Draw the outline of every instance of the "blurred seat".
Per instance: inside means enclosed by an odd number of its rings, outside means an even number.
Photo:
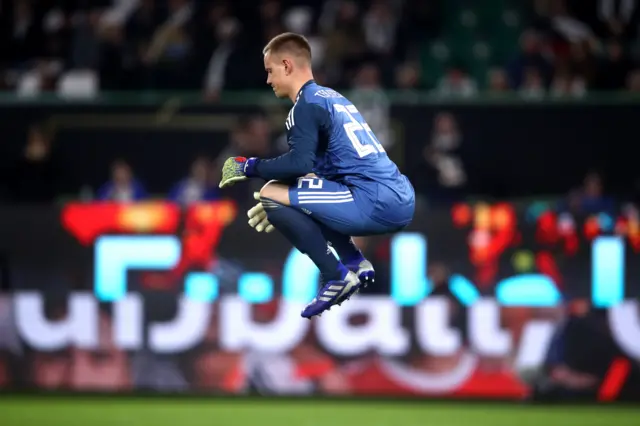
[[[18,96],[24,97],[33,96],[40,94],[42,82],[41,77],[39,72],[35,70],[26,72],[19,76],[16,87]]]
[[[439,78],[449,62],[463,65],[479,84],[485,83],[487,70],[493,65],[507,62],[517,50],[519,38],[522,28],[523,16],[522,3],[516,0],[484,0],[480,2],[473,0],[448,0],[443,7],[443,20],[446,31],[440,40],[424,46],[421,53],[421,60],[425,77],[425,83],[431,84]]]
[[[447,67],[450,62],[450,56],[451,56],[449,47],[443,39],[435,42],[426,43],[421,47],[420,56],[420,61],[422,69],[421,75],[422,85],[428,88],[434,87],[441,78],[445,72]]]
[[[61,75],[57,86],[58,94],[67,97],[92,97],[97,95],[99,90],[99,79],[95,72],[87,70],[72,70]]]

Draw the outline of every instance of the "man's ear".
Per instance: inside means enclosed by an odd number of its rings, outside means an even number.
[[[290,75],[292,73],[293,69],[293,62],[288,59],[283,59],[282,61],[285,69],[285,73],[286,75]]]

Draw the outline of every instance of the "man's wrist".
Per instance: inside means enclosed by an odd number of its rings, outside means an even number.
[[[251,157],[246,160],[244,167],[244,175],[250,178],[259,176],[257,174],[256,168],[259,160],[257,157]]]

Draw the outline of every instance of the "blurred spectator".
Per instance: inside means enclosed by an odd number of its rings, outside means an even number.
[[[545,96],[546,91],[544,83],[543,78],[538,68],[530,67],[525,70],[524,79],[519,91],[522,96],[527,99],[539,99]]]
[[[476,82],[472,80],[464,68],[459,65],[454,65],[449,68],[443,78],[439,81],[435,92],[442,96],[469,97],[476,95],[478,93]]]
[[[602,213],[614,214],[614,199],[604,194],[604,188],[602,178],[598,173],[592,172],[585,177],[583,185],[581,189],[571,192],[567,200],[560,205],[560,210],[572,213],[578,215],[588,215]]]
[[[281,0],[262,0],[259,7],[259,11],[262,23],[266,27],[272,24],[280,23],[281,18],[283,9]]]
[[[246,116],[240,116],[229,134],[229,139],[223,151],[218,156],[215,161],[215,163],[219,163],[220,167],[227,158],[239,155],[250,146],[251,140],[251,136],[248,130],[251,122],[252,117]]]
[[[245,375],[242,368],[243,354],[239,352],[232,353],[224,351],[216,350],[214,345],[210,350],[205,350],[209,347],[205,344],[202,348],[202,352],[198,357],[195,363],[196,378],[195,389],[203,391],[219,391],[234,393],[241,393],[245,385]]]
[[[626,86],[629,91],[636,94],[640,93],[640,70],[634,70],[628,74],[626,81]]]
[[[463,138],[455,118],[449,113],[444,112],[436,115],[434,119],[431,139],[423,151],[424,165],[419,168],[423,170],[421,178],[414,180],[427,186],[423,190],[431,199],[454,200],[461,196],[463,190],[467,184],[467,174],[459,154],[463,144]]]
[[[576,42],[571,45],[569,63],[572,79],[572,84],[574,84],[585,89],[591,86],[595,80],[596,74],[596,61],[587,42]]]
[[[388,0],[374,0],[365,15],[363,21],[364,34],[367,44],[374,54],[384,57],[392,53],[393,48],[395,45],[396,29],[398,22],[398,10],[394,9]]]
[[[322,72],[322,66],[325,61],[326,46],[324,38],[319,34],[314,31],[314,12],[312,8],[305,6],[294,7],[287,11],[283,17],[284,27],[286,31],[302,34],[306,36],[311,48],[312,56],[312,66],[319,71],[316,78],[319,82],[324,80],[321,78]]]
[[[451,325],[459,330],[466,335],[467,317],[467,313],[465,307],[455,294],[451,290],[449,283],[451,273],[448,267],[443,262],[435,261],[429,266],[428,275],[433,287],[433,291],[429,295],[434,296],[443,297],[447,299],[451,312],[451,316],[454,320]]]
[[[568,72],[561,70],[557,70],[554,75],[551,86],[551,92],[552,96],[557,97],[569,96],[572,92],[571,83],[571,79]]]
[[[359,111],[370,126],[379,141],[386,149],[392,145],[390,123],[390,103],[382,86],[380,71],[374,64],[365,64],[358,72],[354,81],[353,87],[353,91],[350,95],[350,100],[356,105]]]
[[[169,199],[175,202],[185,206],[195,202],[216,200],[219,196],[217,187],[211,184],[211,179],[208,177],[211,169],[211,162],[207,157],[202,157],[195,160],[192,165],[189,176],[177,183],[171,190],[169,194]]]
[[[570,3],[572,10],[578,18],[584,20],[596,33],[599,37],[606,38],[612,37],[630,40],[637,35],[637,26],[640,16],[640,9],[637,0],[599,0],[587,2],[575,0],[571,0]]]
[[[253,118],[249,116],[240,116],[236,121],[229,135],[229,139],[224,151],[221,153],[220,158],[226,158],[248,147],[250,143],[250,135],[248,129]]]
[[[343,82],[342,75],[343,68],[349,68],[350,62],[361,61],[364,56],[366,48],[365,36],[362,26],[360,11],[357,2],[350,0],[332,0],[325,3],[320,20],[320,26],[326,38],[325,68],[328,80],[325,84],[339,84]]]
[[[498,94],[505,93],[509,91],[509,83],[507,75],[504,69],[500,68],[493,68],[488,71],[488,91],[492,94]]]
[[[138,180],[134,178],[133,173],[129,164],[122,160],[117,160],[112,164],[111,173],[111,179],[107,182],[98,190],[97,199],[103,201],[126,202],[140,201],[148,197],[143,186]]]
[[[99,350],[89,350],[78,348],[71,349],[69,379],[71,389],[78,391],[121,391],[130,390],[132,385],[132,374],[127,353],[116,345],[113,338],[113,328],[111,316],[103,312],[99,316]]]
[[[237,351],[228,351],[221,348],[218,340],[220,328],[218,310],[216,306],[213,310],[204,340],[194,352],[192,361],[193,369],[193,374],[191,382],[196,390],[212,392],[219,391],[233,393],[241,393],[247,389],[247,367],[244,353]]]
[[[586,90],[582,80],[573,78],[570,72],[567,68],[558,68],[555,73],[552,83],[551,92],[554,97],[562,97],[569,96],[578,97],[583,95]]]
[[[287,353],[274,353],[259,351],[251,352],[246,355],[245,361],[248,377],[251,387],[263,395],[311,395],[315,392],[321,392],[330,395],[346,395],[349,391],[348,384],[344,375],[333,358],[322,350],[314,336],[312,327],[298,344]],[[253,320],[258,323],[268,324],[276,319],[279,312],[280,302],[276,300],[270,302],[253,306]]]
[[[7,5],[2,5],[8,9],[4,14],[4,19],[0,26],[0,30],[5,36],[3,49],[7,49],[5,58],[15,65],[21,67],[25,66],[27,62],[39,57],[44,52],[45,40],[45,36],[42,25],[42,17],[33,6],[31,1],[25,0],[18,0]]]
[[[42,128],[32,127],[29,131],[22,157],[13,164],[4,180],[9,189],[9,193],[14,202],[23,203],[48,203],[54,200],[56,193],[56,184],[60,176],[60,171],[53,159],[51,153],[51,140]]]
[[[523,85],[527,76],[527,70],[536,69],[547,86],[550,79],[551,71],[552,67],[550,62],[543,51],[541,38],[539,33],[532,29],[527,29],[521,36],[520,42],[521,52],[513,59],[509,63],[507,67],[510,83],[512,88],[517,89]]]
[[[98,33],[100,26],[101,9],[93,9],[84,14],[78,15],[72,42],[71,64],[74,68],[85,69],[98,69],[100,65],[101,41]]]
[[[217,157],[214,161],[214,172],[211,176],[217,176],[220,172],[223,162],[229,157],[240,155],[251,157],[271,157],[276,156],[279,152],[278,147],[274,146],[270,124],[265,117],[258,115],[254,116],[244,116],[239,119],[230,134],[229,142],[226,147]],[[232,187],[224,190],[224,195],[229,196],[241,203],[242,207],[246,203],[251,205],[255,204],[252,193],[260,190],[264,183],[259,180],[253,179],[242,185],[235,185]],[[288,149],[286,137],[284,137],[283,142],[285,146],[283,149]]]
[[[141,350],[135,352],[132,356],[131,362],[132,378],[134,389],[147,389],[162,392],[184,392],[188,390],[189,385],[184,375],[179,367],[179,363],[171,357],[160,355],[149,350]]]
[[[618,40],[612,39],[607,43],[605,56],[599,63],[597,79],[596,84],[596,88],[600,90],[619,90],[624,88],[628,73],[631,71],[633,65],[631,61],[624,51],[622,45]]]
[[[610,335],[605,316],[601,313],[591,309],[588,301],[576,299],[569,302],[568,309],[568,317],[558,327],[548,351],[545,363],[545,373],[538,380],[536,388],[536,397],[540,399],[567,400],[574,400],[578,399],[595,400],[602,380],[617,352],[615,345]]]
[[[155,0],[140,0],[130,15],[129,15],[124,23],[124,29],[127,41],[133,48],[133,53],[137,55],[142,55],[148,48],[151,42],[152,37],[161,22],[158,4]]]
[[[236,40],[239,30],[239,24],[234,18],[223,18],[218,15],[223,13],[216,8],[212,8],[210,15],[211,24],[216,26],[210,29],[215,35],[215,49],[209,61],[205,77],[205,95],[208,100],[213,101],[217,100],[224,86],[227,67],[227,62],[229,57],[236,47]]]
[[[152,38],[161,21],[161,15],[157,3],[153,0],[141,0],[130,15],[126,19],[121,29],[117,29],[113,31],[113,39],[117,40],[123,36],[124,37],[122,49],[125,62],[123,66],[125,72],[128,73],[129,85],[140,89],[148,87],[152,82],[149,81],[149,70],[143,60],[145,54],[148,50],[151,44]],[[102,70],[107,70],[113,65],[105,64],[107,68]]]
[[[143,54],[142,60],[145,65],[154,67],[154,76],[157,85],[165,89],[181,89],[188,88],[191,75],[189,67],[190,63],[189,59],[192,52],[192,42],[188,29],[193,16],[193,3],[188,0],[168,0],[168,17],[155,31],[151,39],[151,43]]]
[[[510,368],[486,368],[486,364],[470,347],[464,326],[466,322],[466,310],[457,298],[451,294],[448,284],[449,272],[444,264],[435,262],[429,270],[429,277],[434,286],[434,295],[446,303],[448,316],[445,323],[461,335],[460,344],[457,348],[441,353],[419,350],[416,345],[407,356],[394,359],[375,354],[368,359],[358,360],[346,365],[345,370],[351,390],[354,395],[433,396],[442,395],[466,397],[486,395],[487,389],[499,388],[502,396],[524,397],[528,390]]]
[[[419,65],[411,62],[407,62],[399,66],[396,71],[395,78],[395,85],[398,89],[403,90],[409,91],[414,90],[420,90],[421,78],[420,70]]]
[[[551,25],[553,29],[560,38],[566,42],[571,43],[579,43],[585,41],[593,41],[595,35],[590,27],[582,21],[578,19],[573,15],[571,9],[567,5],[565,1],[554,1],[550,3],[550,11]],[[589,3],[582,1],[583,4]]]
[[[191,1],[187,0],[168,0],[168,15],[166,20],[157,28],[152,37],[150,45],[144,56],[144,61],[148,63],[153,63],[162,60],[173,62],[179,62],[185,58],[189,51],[190,46],[188,37],[185,28],[191,19],[193,12],[193,7]]]
[[[383,87],[416,87],[414,72],[403,64],[419,59],[421,51],[437,40],[482,39],[489,24],[498,36],[487,51],[495,52],[496,66],[506,66],[511,88],[520,89],[530,68],[537,68],[547,89],[555,67],[564,67],[572,55],[570,85],[577,87],[575,79],[581,78],[586,89],[593,83],[594,71],[585,69],[584,62],[590,55],[570,46],[588,44],[587,52],[594,52],[601,40],[616,39],[627,50],[636,35],[640,14],[637,0],[566,0],[534,2],[535,16],[529,19],[525,4],[511,3],[501,22],[489,22],[482,10],[488,5],[465,2],[466,17],[472,16],[473,25],[442,27],[457,11],[442,0],[371,1],[338,0],[291,2],[264,0],[255,8],[245,8],[227,1],[207,2],[192,0],[140,0],[129,2],[102,0],[56,4],[18,0],[0,11],[0,43],[8,70],[2,82],[12,87],[20,87],[25,77],[30,82],[35,79],[37,88],[48,90],[56,87],[56,80],[75,68],[99,73],[100,87],[107,90],[146,89],[202,89],[207,100],[216,101],[224,90],[265,89],[261,50],[268,39],[283,31],[299,32],[307,36],[312,47],[314,67],[320,82],[340,89],[348,88],[362,65],[373,62],[379,67]],[[451,71],[443,80],[441,95],[472,96],[476,82],[465,74],[465,83],[455,83],[457,71]],[[500,62],[515,53],[511,41],[519,17],[522,21],[521,50],[509,63]],[[466,62],[465,43],[447,43],[447,59],[463,57]],[[617,70],[601,88],[621,87]],[[433,81],[438,81],[441,71],[425,65],[426,69],[415,70],[421,75],[434,73]],[[468,63],[469,70],[476,70],[479,63]]]
[[[442,24],[442,19],[441,19],[443,0],[406,0],[401,14],[400,21],[397,28],[398,32],[397,37],[396,54],[398,59],[403,60],[407,60],[412,56],[422,43],[433,38],[437,37],[440,32]]]
[[[48,390],[69,390],[71,369],[70,350],[66,349],[64,350],[44,352],[33,351],[28,354],[30,355],[28,364],[29,386],[37,389]],[[65,308],[61,308],[52,303],[44,305],[48,315],[53,320],[59,320],[64,319],[67,313]]]
[[[248,138],[244,140],[245,145],[241,147],[242,152],[247,156],[264,157],[272,157],[276,152],[272,142],[271,133],[271,127],[269,122],[265,116],[257,115],[250,119],[247,126]]]
[[[30,385],[37,389],[48,390],[68,390],[70,383],[70,375],[71,369],[69,351],[58,351],[56,352],[36,352],[32,354],[30,366]]]

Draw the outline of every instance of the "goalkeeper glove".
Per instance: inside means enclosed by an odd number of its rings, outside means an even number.
[[[219,188],[222,188],[231,186],[237,182],[242,181],[255,176],[255,166],[258,158],[232,157],[226,160],[223,165],[222,176]]]
[[[269,233],[275,230],[274,226],[268,221],[267,215],[260,201],[259,203],[247,212],[249,219],[249,225],[253,228],[258,232],[263,232]],[[254,192],[254,199],[259,201],[260,200],[260,196],[258,192]]]

